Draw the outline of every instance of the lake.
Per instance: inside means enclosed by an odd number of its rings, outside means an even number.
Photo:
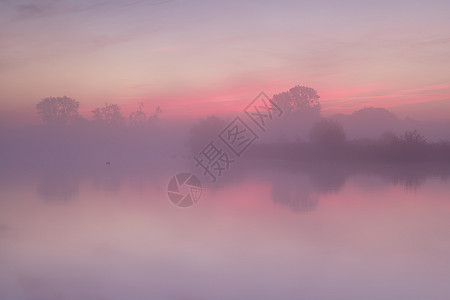
[[[94,299],[98,300],[131,299],[344,299],[449,299],[450,292],[450,185],[448,168],[437,166],[386,165],[382,166],[343,166],[324,163],[319,166],[297,165],[287,162],[241,162],[228,174],[209,184],[201,172],[196,174],[204,186],[200,200],[193,207],[179,208],[168,200],[167,185],[173,174],[189,168],[190,161],[182,160],[168,160],[157,167],[128,168],[119,164],[100,165],[88,171],[61,168],[37,172],[24,169],[0,178],[0,300],[27,299]]]

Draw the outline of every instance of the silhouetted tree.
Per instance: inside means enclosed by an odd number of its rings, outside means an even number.
[[[321,107],[319,100],[320,96],[316,93],[318,92],[312,88],[298,85],[285,92],[274,95],[272,100],[285,112],[293,112],[301,110],[312,110],[320,113]]]
[[[401,153],[401,159],[406,160],[420,160],[424,158],[426,154],[427,143],[425,137],[420,134],[416,129],[412,131],[406,131],[399,136],[399,144],[400,144],[398,148]]]
[[[417,130],[412,130],[414,131],[405,131],[401,136],[400,134],[399,139],[402,143],[410,145],[422,145],[426,143],[426,140],[424,136],[420,134]]]
[[[106,103],[104,106],[92,110],[94,120],[97,121],[105,123],[109,125],[117,125],[122,124],[124,119],[120,111],[120,107],[116,104],[110,104]]]
[[[319,101],[319,97],[314,89],[303,86],[295,86],[289,90],[275,95],[273,96],[272,100],[283,112],[283,116],[272,125],[270,132],[262,137],[261,141],[277,140],[294,141],[307,138],[309,128],[318,120],[321,118],[320,113],[321,107]]]
[[[341,124],[335,121],[323,119],[318,122],[314,124],[310,131],[309,137],[311,143],[318,146],[325,147],[332,147],[341,146],[345,143],[346,139],[345,132]]]
[[[157,106],[154,112],[149,118],[149,122],[151,122],[155,121],[159,119],[159,115],[162,111],[163,110],[159,107],[161,106]]]
[[[129,120],[131,125],[137,125],[142,124],[144,123],[146,119],[146,115],[144,111],[143,110],[143,103],[140,103],[140,104],[136,111],[131,113],[129,116]]]
[[[36,106],[37,111],[41,116],[43,121],[49,124],[58,125],[62,125],[67,124],[73,121],[79,117],[78,108],[79,110],[79,102],[71,98],[64,96],[62,97],[48,97],[41,100]]]

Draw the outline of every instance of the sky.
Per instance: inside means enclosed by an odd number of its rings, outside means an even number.
[[[403,117],[409,116],[421,120],[450,120],[450,1],[384,1],[349,0],[345,1],[240,1],[114,0],[110,1],[50,0],[30,1],[0,0],[0,123],[33,123],[39,120],[35,110],[36,103],[48,96],[69,96],[81,102],[80,111],[87,119],[91,118],[91,110],[107,102],[119,104],[126,115],[143,102],[145,111],[150,112],[160,105],[166,118],[240,112],[261,90],[270,95],[284,91],[298,84],[312,87],[318,91],[324,114],[347,113],[368,106],[385,107]]]

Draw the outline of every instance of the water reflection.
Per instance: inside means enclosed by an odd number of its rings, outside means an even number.
[[[311,184],[313,189],[320,193],[331,193],[340,191],[343,187],[345,185],[346,181],[350,175],[341,169],[339,168],[329,168],[331,167],[326,168],[325,166],[321,166],[313,169],[309,173]]]
[[[247,161],[235,166],[234,174],[211,186],[196,206],[186,209],[179,209],[170,204],[165,194],[167,180],[183,166],[166,164],[126,168],[115,161],[109,166],[100,164],[88,170],[56,169],[34,174],[33,181],[18,177],[0,190],[0,299],[137,299],[335,299],[340,297],[344,299],[384,299],[386,294],[395,295],[395,299],[444,299],[450,292],[448,286],[450,237],[448,169],[439,166],[321,165]],[[64,201],[64,205],[58,205],[55,200]],[[416,188],[413,194],[409,190],[412,185]],[[417,288],[411,294],[411,285]]]
[[[272,183],[272,188],[271,197],[274,203],[284,205],[295,211],[300,211],[305,212],[314,210],[317,206],[319,202],[319,198],[310,182],[309,178],[304,174],[291,174],[294,176],[281,176]]]
[[[219,178],[218,184],[210,184],[209,188],[213,190],[221,190],[226,189],[235,182],[245,182],[246,178],[252,178],[260,181],[261,185],[271,185],[271,191],[270,196],[273,202],[287,207],[295,211],[312,211],[318,207],[320,195],[338,193],[350,178],[360,175],[374,176],[381,179],[388,184],[401,186],[408,190],[417,190],[427,179],[438,178],[446,183],[450,177],[450,166],[431,164],[397,164],[391,165],[369,164],[300,164],[281,162],[264,163],[252,161],[247,162],[237,166],[230,177]],[[130,168],[101,164],[91,170],[83,172],[74,172],[70,168],[58,169],[48,169],[42,174],[34,174],[39,178],[37,186],[37,193],[40,198],[55,201],[70,201],[78,196],[80,182],[88,180],[97,190],[112,193],[119,193],[124,182],[129,182],[138,189],[143,190],[146,185],[151,185],[163,192],[171,174],[176,172],[173,165],[162,171],[161,167],[163,164],[147,168],[143,166]],[[200,173],[198,177],[208,184],[208,178],[202,177]]]
[[[6,224],[2,223],[0,223],[0,233],[5,232],[8,230],[9,230],[9,228]]]
[[[283,205],[295,211],[311,211],[317,208],[319,203],[320,195],[339,193],[345,186],[347,181],[354,177],[363,176],[378,178],[384,181],[386,185],[400,186],[407,190],[416,190],[429,179],[438,178],[444,182],[447,182],[450,174],[450,166],[431,164],[395,164],[391,165],[369,164],[300,164],[296,165],[291,163],[288,164],[281,162],[277,164],[264,167],[258,165],[245,169],[250,173],[252,178],[261,176],[261,170],[265,170],[264,177],[272,186],[271,197],[274,203]]]
[[[57,172],[54,174],[45,174],[40,180],[37,187],[37,193],[41,198],[52,201],[68,201],[74,198],[78,195],[79,187],[79,180],[75,177],[63,173]]]
[[[114,172],[109,172],[105,171],[98,174],[94,174],[93,183],[96,189],[108,192],[113,192],[111,193],[118,192],[120,189],[122,184],[125,179],[120,173]]]

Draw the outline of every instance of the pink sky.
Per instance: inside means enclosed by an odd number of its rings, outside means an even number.
[[[319,93],[325,115],[341,112],[347,113],[366,106],[386,107],[403,117],[410,116],[419,119],[449,119],[450,113],[450,2],[446,1],[309,1],[171,1],[76,1],[72,0],[14,1],[0,1],[0,117],[4,123],[18,123],[37,122],[34,105],[43,97],[67,95],[80,101],[82,114],[90,119],[90,110],[107,102],[119,104],[126,115],[142,101],[148,113],[160,105],[167,117],[230,113],[238,112],[262,90],[270,95],[284,91],[297,84],[314,87]]]

